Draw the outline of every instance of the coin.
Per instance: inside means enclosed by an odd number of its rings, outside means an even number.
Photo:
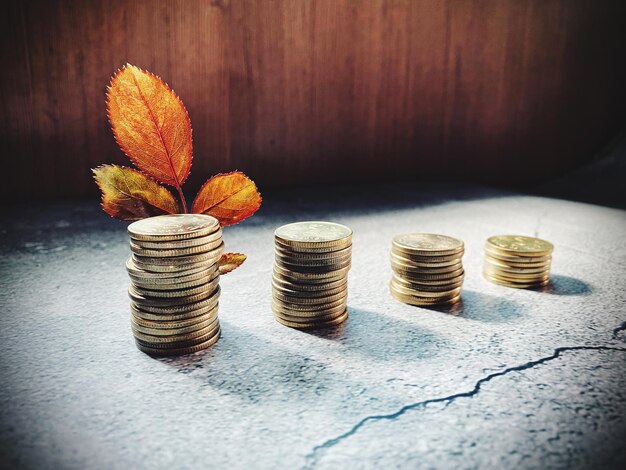
[[[163,258],[188,256],[210,252],[220,247],[223,243],[222,239],[220,238],[212,242],[185,248],[169,249],[147,249],[131,242],[130,245],[131,251],[139,256]]]
[[[542,273],[550,269],[550,264],[545,265],[541,265],[538,267],[520,267],[510,266],[505,264],[499,263],[486,256],[484,261],[487,268],[493,269],[499,272],[505,273],[516,274],[535,274]]]
[[[392,272],[392,279],[399,283],[408,287],[414,286],[417,288],[423,286],[444,286],[457,283],[462,283],[464,280],[464,274],[462,271],[460,275],[455,277],[444,279],[418,279],[403,277],[400,276],[394,272]]]
[[[144,318],[145,313],[143,311],[139,316],[135,310],[131,309],[131,321],[137,326],[153,330],[162,330],[166,331],[189,327],[216,317],[218,310],[218,305],[216,301],[215,305],[205,309],[199,314],[186,318],[172,320],[168,319],[177,316],[171,316],[163,315],[154,319],[154,314],[152,319],[148,319]]]
[[[214,336],[210,338],[206,341],[190,347],[184,348],[179,348],[165,349],[146,347],[139,343],[136,343],[139,350],[152,356],[173,356],[191,354],[205,349],[216,343],[219,340],[221,331],[218,327],[218,329]]]
[[[163,298],[169,299],[190,297],[205,292],[213,293],[219,281],[219,277],[217,275],[214,279],[197,286],[174,290],[158,290],[146,289],[137,285],[133,285],[133,292],[139,295],[150,299]]]
[[[449,260],[445,261],[435,262],[420,262],[409,260],[405,258],[401,258],[392,253],[391,256],[391,260],[395,265],[412,269],[433,268],[442,268],[446,267],[455,266],[461,263],[460,258],[453,258]]]
[[[413,277],[411,276],[436,279],[440,279],[452,277],[463,271],[463,267],[462,262],[449,266],[437,268],[426,268],[412,267],[404,265],[400,265],[392,261],[391,266],[393,271],[402,276],[409,277]]]
[[[167,291],[178,291],[201,286],[210,282],[218,276],[215,272],[209,275],[205,273],[199,273],[203,276],[187,281],[175,283],[170,283],[166,284],[161,282],[156,282],[153,280],[146,282],[131,277],[133,285],[141,289]],[[167,297],[174,295],[161,295]],[[171,278],[167,278],[167,280],[172,280]]]
[[[537,274],[524,275],[518,274],[510,274],[504,273],[498,270],[483,268],[483,272],[487,274],[491,277],[501,278],[502,280],[515,282],[519,282],[526,283],[545,279],[549,277],[549,271],[545,271],[541,273]]]
[[[132,282],[136,284],[156,285],[170,286],[200,280],[204,280],[206,281],[215,277],[218,273],[218,267],[214,264],[210,268],[195,272],[191,274],[177,273],[181,275],[179,276],[164,275],[160,273],[149,273],[149,275],[138,275],[129,273],[129,276]]]
[[[393,289],[390,289],[391,295],[397,300],[404,303],[416,306],[422,306],[426,307],[431,306],[447,305],[452,304],[458,302],[461,298],[461,294],[451,298],[442,299],[438,299],[422,298],[415,296],[409,296],[402,294],[398,292]]]
[[[318,221],[306,221],[293,223],[281,226],[275,232],[275,239],[281,243],[295,248],[302,247],[306,248],[313,246],[327,247],[336,246],[343,244],[350,240],[352,236],[352,230],[345,226],[340,224],[330,222]]]
[[[130,238],[131,242],[141,248],[146,249],[170,249],[172,250],[183,249],[196,246],[203,245],[214,242],[222,238],[222,230],[218,226],[218,229],[208,235],[185,239],[170,241],[147,241]]]
[[[277,321],[286,326],[293,328],[301,329],[320,328],[328,327],[337,325],[344,322],[348,317],[348,310],[346,309],[344,313],[337,317],[333,319],[328,321],[320,322],[298,323],[289,321],[275,314]]]
[[[314,251],[304,252],[294,251],[287,248],[279,248],[277,245],[275,253],[282,258],[307,261],[310,260],[335,260],[350,256],[351,254],[352,245],[338,250],[327,252],[318,252]]]
[[[274,272],[272,276],[272,282],[275,287],[279,289],[283,289],[289,291],[295,291],[304,293],[309,291],[313,296],[317,292],[331,290],[347,284],[347,278],[344,276],[330,282],[314,283],[314,284],[299,282],[293,282],[292,280],[286,279]]]
[[[128,232],[131,237],[138,240],[151,241],[170,241],[194,238],[213,233],[219,228],[219,222],[214,218],[210,216],[201,214],[169,214],[144,219],[131,223],[128,227]]]
[[[487,274],[483,273],[484,277],[491,282],[497,284],[508,287],[517,288],[523,288],[521,289],[530,288],[541,287],[547,285],[549,282],[549,278],[544,279],[536,282],[527,283],[507,281],[502,279],[491,276]]]
[[[442,256],[455,254],[461,252],[464,248],[463,242],[455,238],[439,234],[419,233],[406,233],[394,237],[391,244],[396,251],[423,256]]]
[[[339,265],[349,263],[351,259],[351,253],[349,252],[340,257],[326,258],[302,257],[291,257],[280,254],[276,251],[275,259],[278,263],[283,264],[305,267],[330,267]]]
[[[518,235],[498,235],[488,238],[487,243],[491,248],[504,254],[518,254],[529,257],[546,256],[553,252],[553,246],[550,242],[537,238]]]
[[[147,334],[140,331],[131,323],[131,328],[136,339],[140,340],[144,345],[152,347],[165,347],[172,346],[172,343],[176,344],[197,341],[196,338],[209,336],[215,332],[215,328],[219,326],[217,317],[215,317],[204,327],[183,333],[177,334],[163,335],[161,334],[157,335]]]
[[[458,261],[464,254],[464,250],[458,252],[452,255],[438,256],[425,256],[409,254],[395,249],[395,247],[392,247],[391,256],[392,258],[396,259],[401,263],[409,263],[413,262],[420,263],[442,263],[454,261]]]
[[[488,250],[485,250],[485,260],[489,260],[493,264],[495,264],[511,268],[539,268],[543,267],[550,266],[551,262],[551,256],[544,258],[537,258],[538,261],[525,261],[531,258],[513,257],[508,258],[510,259],[504,259],[500,257],[492,255]]]
[[[130,303],[131,307],[131,313],[134,317],[149,321],[178,321],[191,320],[209,312],[213,309],[218,307],[219,294],[207,299],[191,304],[179,307],[168,306],[159,308],[160,307],[141,306],[133,302]],[[182,311],[176,311],[175,308],[181,308],[186,307],[189,309]]]
[[[185,335],[180,335],[181,337],[186,336],[189,338],[188,339],[173,341],[164,341],[169,338],[161,336],[154,336],[148,341],[142,339],[140,338],[147,336],[134,331],[135,342],[147,347],[155,349],[175,349],[191,347],[206,341],[214,336],[220,328],[219,322],[215,320],[213,325],[202,330],[199,330],[191,334]]]
[[[176,266],[193,264],[203,262],[207,263],[209,265],[217,261],[223,251],[224,244],[222,241],[217,248],[205,253],[187,256],[155,257],[142,256],[135,253],[132,256],[135,263],[139,266],[148,266],[152,267],[157,266],[165,266],[176,265]]]
[[[349,238],[340,243],[334,245],[326,246],[313,245],[309,246],[299,245],[296,247],[283,243],[278,239],[275,238],[275,247],[277,251],[286,251],[297,254],[313,254],[317,255],[322,254],[331,254],[352,247],[352,240],[350,236]]]
[[[273,298],[286,304],[314,306],[328,304],[343,299],[347,298],[347,289],[344,289],[338,293],[320,297],[306,297],[299,295],[288,295],[276,290],[273,291]]]
[[[130,298],[144,309],[148,307],[168,307],[181,306],[194,303],[213,296],[215,292],[204,288],[201,292],[191,295],[167,298],[162,298],[143,295],[133,286],[131,285],[128,290]]]
[[[317,318],[328,315],[337,315],[341,313],[346,309],[347,304],[345,301],[339,303],[331,308],[326,308],[322,310],[314,310],[310,311],[302,310],[291,310],[281,305],[272,304],[272,309],[275,314],[279,314],[287,316],[308,319],[307,321],[313,321]]]
[[[404,279],[400,278],[397,276],[392,276],[391,282],[400,287],[408,290],[414,292],[443,292],[462,287],[463,281],[463,277],[458,280],[454,282],[450,282],[445,284],[438,285],[420,284],[421,283],[408,282]]]
[[[291,271],[276,264],[274,266],[274,272],[288,279],[292,279],[297,282],[299,281],[314,282],[316,281],[321,282],[328,282],[332,280],[336,280],[346,276],[350,268],[350,266],[333,271],[320,273],[302,272]]]
[[[288,296],[300,296],[306,298],[316,298],[330,296],[347,290],[347,279],[343,279],[336,287],[322,290],[306,290],[298,289],[297,286],[291,288],[287,288],[283,285],[272,281],[272,286],[275,292]]]
[[[423,289],[418,290],[410,288],[405,287],[397,283],[392,280],[390,286],[399,293],[405,295],[410,295],[420,297],[425,297],[429,298],[438,299],[450,297],[453,297],[460,293],[461,289],[460,286],[448,289],[447,290],[431,291]]]
[[[345,304],[348,296],[344,296],[330,302],[318,304],[298,304],[281,300],[273,297],[272,301],[272,305],[281,310],[287,313],[294,312],[322,312],[337,307],[338,305]]]

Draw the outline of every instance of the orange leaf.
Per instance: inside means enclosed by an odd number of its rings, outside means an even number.
[[[192,133],[190,120],[182,102],[169,86],[158,77],[127,63],[112,79],[107,94],[107,109],[110,122],[117,142],[123,151],[139,169],[158,181],[175,186],[178,190],[189,174],[192,160]]]
[[[218,262],[219,270],[221,275],[227,274],[240,266],[247,259],[246,255],[239,253],[223,253]]]
[[[136,220],[148,217],[170,213],[180,213],[178,202],[168,190],[137,170],[113,165],[104,165],[92,170],[96,181],[102,192],[102,205],[104,210],[113,217],[123,220]]]
[[[254,182],[241,172],[231,172],[231,173],[215,175],[203,185],[193,203],[192,212],[210,215],[218,219],[222,226],[235,224],[254,214],[260,207],[262,199]]]

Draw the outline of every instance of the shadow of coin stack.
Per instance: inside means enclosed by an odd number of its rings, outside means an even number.
[[[277,321],[286,326],[301,329],[318,328],[337,325],[345,321],[348,316],[347,305],[348,288],[347,277],[351,265],[352,231],[346,226],[328,222],[299,222],[279,227],[275,232],[275,263],[272,280],[273,292],[272,308]]]
[[[176,214],[148,218],[130,224],[128,230],[132,254],[126,264],[131,283],[129,294],[131,301],[131,326],[138,349],[148,354],[156,356],[167,356],[189,354],[209,347],[219,339],[220,327],[217,316],[218,300],[220,294],[218,261],[223,250],[222,231],[216,218],[199,214]]]
[[[390,285],[390,290],[393,297],[402,302],[418,306],[430,306],[456,303],[460,298],[464,275],[462,260],[464,252],[464,245],[462,241],[445,235],[421,233],[410,233],[396,236],[392,242],[391,258],[392,278]]]
[[[517,235],[497,235],[489,238],[485,245],[485,256],[483,270],[484,277],[490,282],[508,287],[519,288],[532,288],[544,286],[549,283],[553,245],[549,242],[536,238]]]

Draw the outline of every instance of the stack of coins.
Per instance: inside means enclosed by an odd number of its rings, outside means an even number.
[[[537,238],[515,235],[501,235],[490,237],[485,244],[485,255],[483,271],[484,277],[492,283],[515,288],[532,288],[546,285],[549,281],[553,245],[549,242]]]
[[[128,293],[131,299],[131,326],[137,347],[142,351],[151,355],[162,356],[189,354],[209,347],[219,339],[220,327],[217,316],[219,292],[219,271],[217,263],[224,248],[218,221],[213,217],[197,214],[179,214],[153,217],[134,222],[128,228],[132,254],[125,264],[132,283]]]
[[[460,299],[464,273],[462,262],[462,257],[464,253],[464,243],[457,239],[443,235],[422,233],[410,233],[396,236],[392,242],[391,258],[392,278],[390,285],[390,290],[393,297],[402,302],[418,306],[430,306],[455,303]]]
[[[351,263],[352,231],[346,226],[328,222],[298,222],[279,227],[275,232],[275,263],[272,282],[273,290],[273,310],[276,320],[285,326],[302,329],[318,328],[340,324],[348,317],[347,304],[348,287],[347,278]]]

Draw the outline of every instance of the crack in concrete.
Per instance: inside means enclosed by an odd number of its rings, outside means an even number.
[[[626,348],[606,346],[573,346],[569,347],[557,347],[551,355],[519,365],[510,367],[498,372],[490,374],[478,380],[471,390],[437,398],[430,399],[406,405],[393,413],[382,415],[374,415],[363,418],[349,430],[338,436],[327,440],[323,443],[314,447],[310,453],[305,456],[305,464],[303,469],[310,469],[315,467],[319,459],[320,453],[336,445],[357,433],[359,429],[370,422],[385,420],[394,420],[403,415],[409,411],[425,407],[430,404],[441,403],[445,403],[446,407],[455,400],[461,398],[471,398],[479,393],[483,385],[498,377],[506,375],[512,372],[516,372],[523,371],[556,359],[566,352],[575,351],[615,351],[626,352]],[[618,332],[626,328],[626,321],[621,326],[615,329],[613,333],[615,337]]]
[[[612,337],[614,340],[618,340],[618,334],[622,331],[626,330],[626,321],[624,321],[621,325],[614,329],[612,333]]]

